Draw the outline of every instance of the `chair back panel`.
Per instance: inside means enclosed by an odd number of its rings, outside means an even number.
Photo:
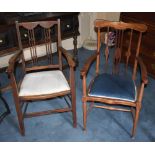
[[[133,38],[133,31],[137,31],[135,32],[138,33],[138,38],[136,38],[137,43],[136,44],[136,51],[134,51],[134,55],[132,51],[132,53],[134,56],[134,61],[133,78],[134,80],[135,76],[137,67],[137,62],[136,57],[138,57],[140,51],[140,47],[142,35],[142,33],[146,31],[147,29],[147,27],[145,25],[141,24],[136,24],[120,22],[113,22],[101,20],[96,20],[95,23],[95,27],[97,30],[98,42],[97,53],[98,54],[97,58],[96,69],[96,73],[99,73],[100,57],[100,49],[101,37],[101,33],[105,33],[106,35],[106,43],[105,41],[106,46],[104,52],[105,59],[104,72],[107,72],[109,64],[108,63],[110,55],[109,52],[110,46],[114,47],[115,49],[114,51],[112,61],[113,59],[112,72],[114,74],[118,74],[119,72],[119,65],[122,59],[122,54],[124,54],[125,58],[125,71],[127,72],[128,65],[131,54],[132,46],[133,46],[132,42],[136,40],[134,39]],[[123,45],[123,44],[127,44],[128,45],[126,51],[121,51],[124,50]],[[114,42],[109,42],[112,40],[114,40]],[[124,32],[127,31],[127,33]],[[135,46],[135,41],[134,44]]]
[[[19,49],[24,51],[24,55],[28,55],[32,61],[33,66],[34,65],[37,65],[38,61],[38,58],[41,54],[41,56],[45,55],[47,57],[49,64],[53,64],[52,59],[52,55],[53,51],[52,47],[52,43],[57,42],[57,46],[56,47],[61,45],[61,38],[60,25],[60,21],[59,19],[56,21],[46,21],[28,22],[24,22],[20,23],[16,22],[17,38],[18,36]],[[60,61],[61,54],[59,52],[59,61]],[[52,37],[54,33],[56,36],[56,38]],[[62,62],[58,62],[59,65],[61,65],[61,63]],[[42,54],[38,53],[41,52]]]

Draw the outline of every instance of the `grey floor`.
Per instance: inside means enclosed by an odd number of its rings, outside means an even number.
[[[137,133],[135,139],[131,139],[130,135],[132,126],[132,117],[130,113],[118,112],[111,111],[100,109],[93,109],[88,117],[87,128],[87,132],[83,132],[82,109],[82,104],[81,100],[82,94],[82,81],[80,75],[80,70],[83,66],[84,62],[94,51],[90,51],[80,48],[78,58],[79,56],[79,65],[77,68],[75,73],[76,77],[76,92],[77,114],[77,122],[78,120],[77,128],[73,128],[72,123],[72,117],[71,113],[56,114],[52,115],[30,118],[32,119],[25,119],[25,127],[26,131],[24,137],[20,135],[18,127],[17,117],[16,115],[14,103],[11,90],[2,94],[8,103],[11,110],[11,114],[6,117],[0,125],[0,141],[56,141],[54,142],[60,141],[64,142],[69,141],[74,142],[78,141],[97,142],[122,141],[126,142],[135,141],[155,141],[155,80],[149,77],[149,83],[145,89],[145,90],[140,117],[137,129]],[[29,111],[39,110],[44,109],[54,108],[58,106],[64,106],[64,100],[60,98],[59,99],[44,101],[36,102],[29,105],[28,110]],[[2,85],[8,82],[6,74],[1,74],[0,77],[2,80]],[[95,64],[93,64],[90,71],[88,75],[88,81],[90,80],[93,74]],[[4,109],[0,107],[1,111]]]

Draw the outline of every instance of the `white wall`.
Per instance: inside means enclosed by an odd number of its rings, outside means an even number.
[[[93,39],[97,38],[96,37],[96,33],[94,31],[94,23],[95,19],[103,19],[113,21],[119,21],[120,16],[120,12],[81,12],[79,16],[79,28],[80,36],[78,36],[78,42],[77,47],[80,48],[83,44],[84,40],[90,37]],[[73,39],[67,39],[69,40],[64,40],[63,43],[64,48],[69,49],[73,49]]]
[[[82,46],[85,39],[89,37],[90,33],[90,19],[89,18],[91,17],[89,17],[87,12],[81,12],[79,16],[79,25],[80,37],[78,41],[78,44],[80,48]]]
[[[97,38],[96,33],[94,30],[94,21],[97,19],[102,19],[112,21],[119,21],[120,16],[120,12],[87,12],[89,13],[85,13],[86,15],[84,16],[88,16],[87,18],[89,19],[89,23],[86,23],[89,25],[90,23],[89,35],[87,36],[90,36],[86,39],[90,39],[90,38],[94,40],[98,39]]]
[[[113,21],[119,21],[120,16],[120,12],[97,12],[97,15],[96,15],[99,20],[100,18],[103,19]]]

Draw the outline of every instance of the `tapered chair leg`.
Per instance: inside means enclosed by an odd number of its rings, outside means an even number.
[[[19,122],[20,132],[22,136],[25,136],[25,129],[23,120],[20,120],[18,119]]]
[[[135,115],[133,126],[132,133],[132,137],[134,137],[136,133],[136,129],[139,117],[140,109],[138,108],[137,110],[136,108]]]
[[[72,97],[72,109],[73,123],[73,127],[76,128],[77,127],[77,123],[76,110],[76,100],[73,94]]]
[[[76,93],[75,80],[74,69],[72,66],[70,69],[70,80],[71,90],[71,94],[72,108],[73,122],[73,127],[76,128],[77,126],[76,110]]]
[[[24,136],[25,134],[25,130],[24,126],[23,115],[21,110],[20,105],[21,104],[17,103],[15,104],[18,118],[19,127],[21,135]]]
[[[83,102],[83,124],[84,130],[86,130],[86,126],[87,118],[87,106],[86,102]]]

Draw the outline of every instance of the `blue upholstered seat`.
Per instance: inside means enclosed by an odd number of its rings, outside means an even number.
[[[134,81],[126,76],[113,75],[104,73],[99,75],[95,78],[93,83],[89,91],[88,95],[91,96],[96,97],[100,97],[116,99],[120,99],[122,100],[134,102],[135,101],[137,96],[136,89]]]

